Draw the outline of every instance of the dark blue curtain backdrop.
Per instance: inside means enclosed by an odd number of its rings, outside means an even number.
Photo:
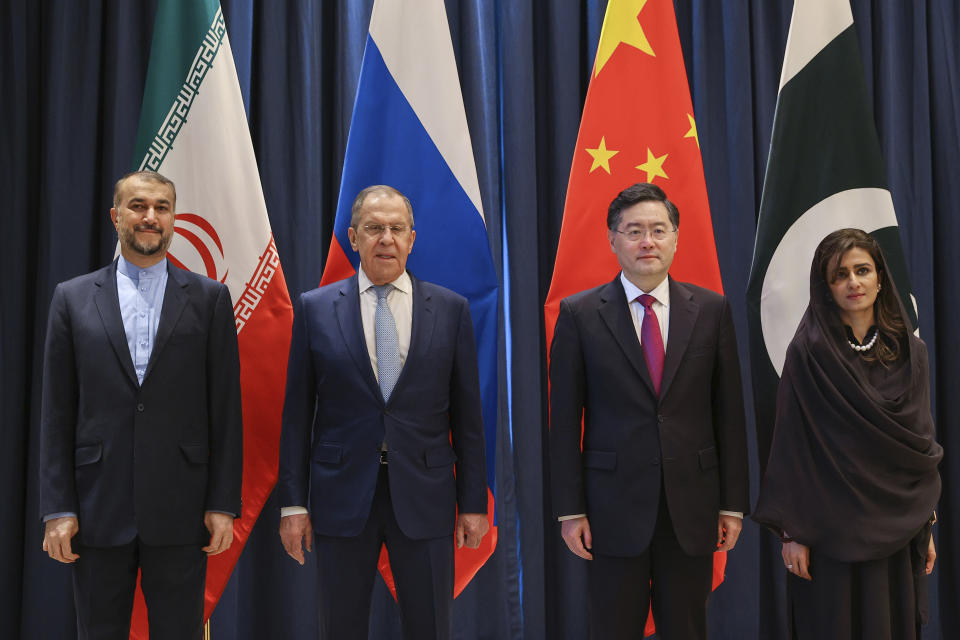
[[[47,309],[55,283],[109,262],[116,242],[107,214],[113,181],[131,166],[156,0],[3,0],[0,4],[0,186],[6,202],[0,254],[0,514],[0,547],[9,551],[0,571],[0,638],[75,638],[69,570],[44,557],[36,508],[36,440],[41,353]],[[494,257],[502,275],[501,411],[498,468],[498,551],[455,604],[457,639],[583,639],[585,632],[584,565],[564,549],[550,511],[545,454],[545,385],[542,307],[549,285],[583,99],[606,3],[602,0],[446,0]],[[935,413],[946,455],[942,470],[944,484],[928,638],[960,638],[960,466],[953,452],[960,451],[960,364],[954,344],[960,304],[960,10],[955,0],[853,0],[852,4],[894,200],[935,376]],[[291,294],[317,286],[329,243],[343,155],[372,0],[222,0],[274,232]],[[791,0],[674,0],[701,141],[724,286],[734,305],[745,380],[749,377],[744,299],[777,89],[792,4]],[[283,555],[276,532],[279,504],[269,501],[212,622],[214,639],[315,638],[315,579]],[[782,571],[777,543],[748,521],[737,550],[730,555],[726,581],[710,601],[712,638],[765,639],[783,637]],[[381,584],[375,597],[372,638],[399,638],[396,610]],[[656,90],[637,78],[637,100],[656,100]],[[754,499],[757,487],[755,438],[751,438]]]

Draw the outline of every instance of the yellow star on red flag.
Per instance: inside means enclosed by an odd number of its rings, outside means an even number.
[[[690,129],[684,134],[683,138],[694,138],[697,144],[699,150],[700,149],[698,134],[696,125],[694,117],[690,114],[686,114],[690,125]]]
[[[645,171],[647,175],[646,182],[651,183],[655,177],[661,177],[665,179],[670,179],[662,167],[669,154],[664,154],[658,157],[652,152],[650,148],[647,148],[647,161],[635,167],[637,170]]]
[[[668,196],[684,214],[684,249],[678,251],[670,268],[670,277],[719,292],[723,290],[702,164],[700,148],[673,0],[606,0],[607,8],[597,48],[574,150],[551,284],[544,307],[545,344],[551,344],[562,299],[611,281],[622,269],[603,230],[611,200],[632,183],[646,181],[665,188]],[[713,553],[713,587],[723,581],[726,552]],[[644,636],[654,634],[653,616],[648,613]],[[600,133],[610,138],[610,146]]]
[[[610,158],[619,153],[619,150],[607,150],[605,142],[605,137],[602,136],[598,148],[588,148],[584,149],[593,157],[593,162],[589,171],[591,173],[599,167],[602,168],[609,174],[611,173],[609,162]]]
[[[610,0],[599,40],[594,71],[594,76],[598,75],[617,48],[622,43],[634,47],[651,56],[656,56],[639,21],[639,14],[648,0]]]

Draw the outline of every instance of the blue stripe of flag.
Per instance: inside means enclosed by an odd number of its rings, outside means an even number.
[[[415,247],[408,261],[408,269],[419,278],[444,286],[465,296],[469,301],[478,347],[478,359],[487,452],[486,456],[488,484],[495,495],[495,465],[497,408],[497,280],[483,219],[431,139],[388,70],[374,40],[368,36],[361,71],[344,163],[340,194],[333,233],[355,269],[359,267],[359,257],[350,248],[347,236],[353,199],[360,190],[373,184],[388,184],[406,194],[413,206],[417,233]]]

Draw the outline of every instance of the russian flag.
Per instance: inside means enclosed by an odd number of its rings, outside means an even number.
[[[497,409],[497,319],[498,281],[488,241],[479,187],[450,33],[443,0],[377,0],[374,5],[361,70],[345,157],[333,238],[321,285],[348,277],[356,271],[360,259],[349,248],[347,235],[353,199],[360,190],[374,184],[387,184],[404,193],[413,203],[417,242],[406,266],[417,277],[449,288],[468,298],[476,336],[486,442],[487,479],[490,491],[488,516],[493,524]],[[492,553],[496,543],[496,529],[493,525],[478,550],[458,549],[456,556],[455,596],[459,594]],[[379,566],[388,585],[395,594],[384,549]]]

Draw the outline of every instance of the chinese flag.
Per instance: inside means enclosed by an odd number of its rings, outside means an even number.
[[[721,282],[696,127],[672,0],[610,0],[607,6],[572,163],[553,278],[545,306],[546,345],[550,346],[561,299],[570,295],[611,281],[620,269],[607,241],[606,216],[609,204],[621,190],[637,182],[651,182],[661,187],[680,210],[682,234],[670,273],[674,278],[722,292]],[[714,558],[714,587],[722,581],[726,553],[715,553]],[[652,616],[648,616],[646,634],[654,633]]]

